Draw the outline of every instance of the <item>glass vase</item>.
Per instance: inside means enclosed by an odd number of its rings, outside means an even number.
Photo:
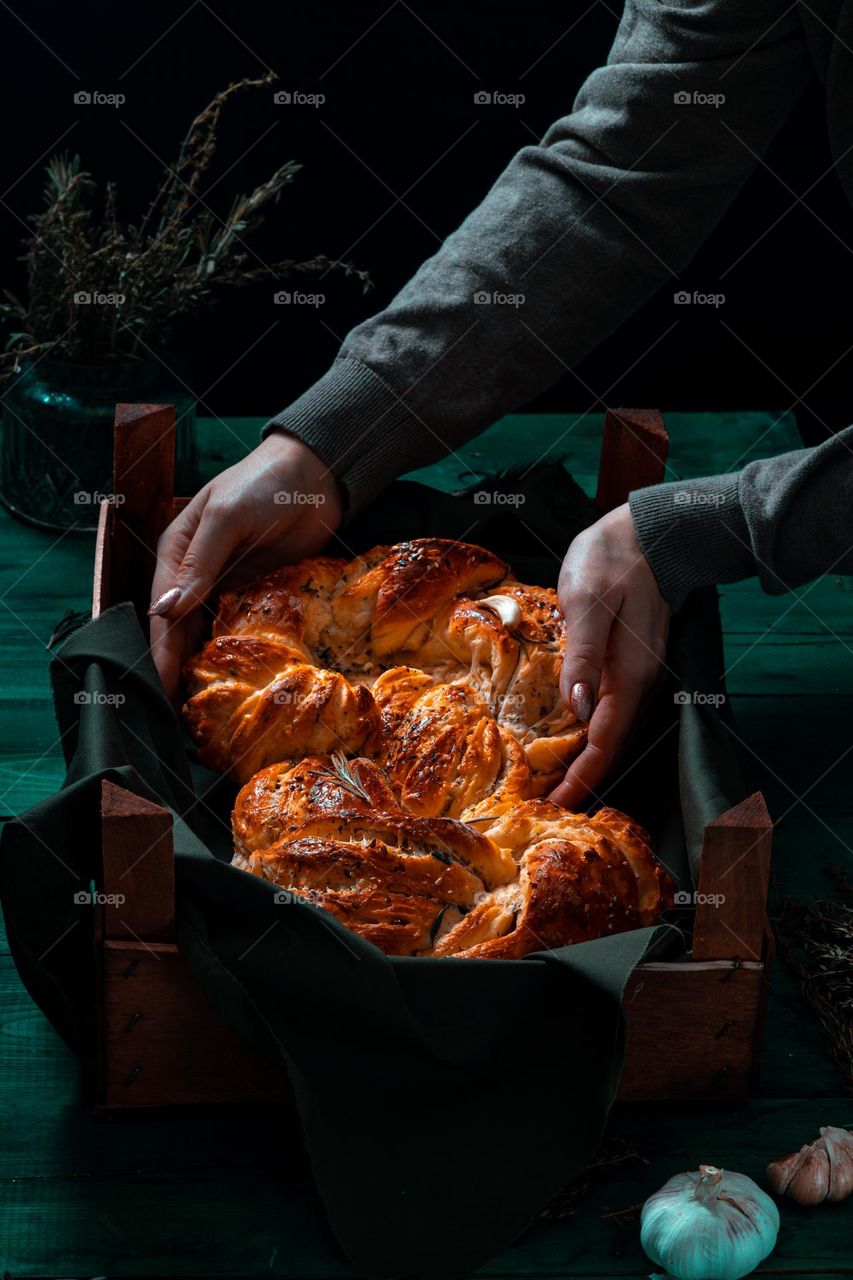
[[[196,400],[188,387],[188,370],[171,356],[167,367],[158,360],[130,365],[71,365],[44,358],[25,365],[2,397],[3,434],[0,497],[12,515],[43,528],[89,530],[96,528],[101,497],[111,494],[114,413],[116,403],[168,403],[176,406],[176,494],[194,493]]]

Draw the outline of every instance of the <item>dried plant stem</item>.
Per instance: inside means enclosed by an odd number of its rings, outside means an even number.
[[[224,108],[236,94],[269,86],[276,76],[271,72],[262,77],[234,82],[215,96],[190,124],[174,164],[166,167],[158,189],[138,225],[120,220],[116,187],[106,183],[99,217],[95,210],[96,184],[77,157],[55,156],[46,164],[45,209],[31,218],[32,230],[24,244],[29,293],[26,304],[6,290],[0,304],[0,318],[11,326],[0,362],[0,380],[20,370],[20,360],[48,354],[70,364],[131,363],[166,345],[178,321],[212,302],[218,285],[242,287],[264,279],[279,281],[295,274],[337,272],[360,282],[364,293],[373,287],[367,272],[352,264],[320,255],[301,261],[290,258],[267,264],[249,249],[245,241],[263,222],[268,210],[292,183],[302,166],[290,159],[250,193],[236,195],[226,216],[220,217],[205,205],[199,188],[216,152],[219,125]],[[106,304],[80,302],[81,297],[114,299]]]
[[[780,915],[774,922],[777,939],[786,962],[797,976],[804,994],[814,1010],[828,1041],[830,1050],[848,1088],[853,1092],[853,906],[833,901],[817,901],[808,905],[785,898]]]

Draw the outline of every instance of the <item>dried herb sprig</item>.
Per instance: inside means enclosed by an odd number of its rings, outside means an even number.
[[[0,302],[0,318],[12,326],[0,359],[0,380],[18,371],[22,358],[47,355],[71,364],[89,364],[112,360],[123,365],[143,358],[168,341],[177,321],[212,302],[218,285],[243,286],[265,279],[280,281],[296,274],[338,271],[359,281],[365,293],[373,286],[368,273],[353,264],[318,255],[307,260],[283,259],[267,265],[245,243],[303,166],[289,159],[249,194],[236,195],[226,216],[218,217],[204,202],[200,184],[215,155],[219,123],[224,106],[238,93],[270,85],[276,77],[271,73],[261,78],[240,80],[219,93],[191,123],[174,164],[166,167],[158,189],[138,224],[121,222],[115,185],[107,182],[98,212],[98,187],[77,156],[56,155],[46,163],[43,211],[31,217],[32,231],[23,244],[28,286],[26,303],[7,290]],[[102,304],[81,302],[81,297],[122,299]]]
[[[853,1090],[853,906],[835,901],[817,901],[807,905],[787,898],[775,923],[776,936],[784,958],[799,980],[803,992],[816,1014],[828,1042],[831,1053],[849,1089]]]
[[[332,780],[343,789],[357,797],[369,802],[371,797],[366,790],[357,772],[357,766],[349,763],[343,752],[337,751],[331,755],[332,768],[324,767],[312,771],[312,775]]]
[[[649,1163],[646,1159],[638,1153],[632,1143],[625,1139],[614,1137],[606,1139],[592,1164],[547,1204],[537,1216],[539,1220],[562,1221],[578,1212],[590,1189],[593,1182],[601,1181],[609,1171],[631,1162]],[[602,1217],[616,1217],[616,1213],[604,1211]],[[629,1212],[622,1209],[619,1214]]]

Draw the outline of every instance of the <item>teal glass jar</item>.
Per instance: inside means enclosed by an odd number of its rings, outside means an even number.
[[[0,498],[9,511],[18,518],[47,529],[96,529],[101,498],[111,493],[114,412],[116,403],[168,403],[176,406],[176,493],[189,494],[195,491],[195,397],[188,388],[188,372],[182,363],[168,356],[168,367],[158,360],[130,365],[109,364],[86,366],[65,364],[45,358],[24,366],[2,398],[3,441],[0,474]]]

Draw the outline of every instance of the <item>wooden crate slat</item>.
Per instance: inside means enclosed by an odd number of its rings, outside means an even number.
[[[104,1111],[176,1105],[285,1100],[291,1094],[286,1075],[276,1064],[262,1057],[223,1023],[199,987],[179,949],[173,944],[148,944],[106,940],[101,957],[102,991],[101,1063],[98,1106]]]
[[[704,830],[694,927],[693,959],[711,959],[737,956],[743,959],[757,960],[761,958],[764,939],[772,837],[772,823],[762,795],[758,791],[706,826]]]
[[[633,490],[658,483],[664,479],[669,437],[659,410],[625,409],[608,409],[605,416],[596,500],[596,504],[602,512],[606,513],[623,504]]]
[[[171,942],[175,935],[174,864],[172,837],[172,819],[168,811],[105,779],[101,785],[101,811],[103,891],[107,899],[103,907],[103,931],[106,938],[134,938],[149,941]]]
[[[175,406],[169,405],[118,404],[116,408],[114,447],[113,487],[114,501],[111,505],[110,518],[111,558],[110,603],[128,600],[132,602],[147,634],[147,611],[156,560],[156,547],[159,537],[172,518],[175,445]]]
[[[747,1096],[754,1079],[755,1029],[762,1005],[764,964],[747,961],[736,968],[729,962],[654,963],[637,967],[626,985],[624,1007],[626,1022],[625,1063],[618,1095],[621,1100],[650,1100],[729,1099]]]

